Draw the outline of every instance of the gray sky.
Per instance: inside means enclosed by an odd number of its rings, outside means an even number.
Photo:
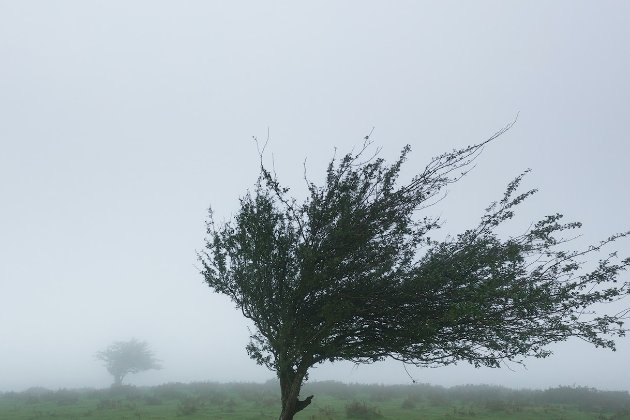
[[[371,130],[385,158],[393,158],[407,142],[414,149],[405,170],[409,177],[437,154],[483,140],[521,113],[515,127],[484,152],[475,171],[453,188],[444,204],[429,211],[448,220],[443,232],[455,233],[474,224],[489,202],[501,197],[506,183],[526,168],[534,170],[525,183],[541,191],[521,209],[515,230],[541,216],[558,211],[585,224],[579,246],[630,228],[627,160],[630,149],[630,55],[628,50],[630,3],[623,1],[457,1],[178,2],[148,1],[5,1],[0,1],[0,392],[37,385],[52,387],[108,386],[111,378],[92,355],[113,341],[135,337],[149,342],[166,368],[129,377],[130,384],[155,384],[173,380],[264,381],[274,375],[246,357],[247,323],[227,298],[212,293],[197,272],[195,251],[202,248],[207,207],[212,205],[219,221],[236,212],[239,197],[256,182],[258,156],[251,136],[271,137],[267,152],[273,153],[277,173],[300,198],[305,194],[302,176],[304,157],[311,178],[318,180],[335,148],[347,152]],[[437,384],[491,383],[517,387],[542,387],[572,384],[630,390],[630,338],[620,340],[617,353],[595,349],[577,340],[554,346],[555,356],[510,369],[475,369],[465,366],[409,370],[417,380]],[[312,371],[311,379],[359,382],[410,383],[400,363],[387,362],[371,366],[324,365]],[[615,245],[622,256],[630,255],[630,240]]]

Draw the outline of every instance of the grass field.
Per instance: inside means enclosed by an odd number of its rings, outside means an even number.
[[[446,388],[422,384],[405,386],[350,385],[334,382],[318,382],[306,384],[303,395],[315,394],[313,403],[295,417],[299,419],[467,419],[552,419],[557,420],[606,419],[613,420],[630,419],[630,395],[626,392],[599,391],[588,388],[561,387],[543,391],[529,390],[514,391],[506,388],[486,386],[465,386]],[[269,382],[265,384],[236,383],[232,384],[205,383],[169,384],[152,387],[135,387],[129,386],[100,390],[89,389],[53,391],[35,387],[19,393],[12,392],[0,394],[0,419],[15,420],[58,419],[64,420],[81,419],[276,419],[279,413],[279,398],[277,383]]]

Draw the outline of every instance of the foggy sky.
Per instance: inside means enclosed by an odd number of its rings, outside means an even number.
[[[165,369],[129,376],[127,383],[157,384],[169,381],[265,381],[274,374],[247,358],[248,324],[227,298],[210,292],[197,269],[196,252],[203,247],[207,209],[211,204],[217,221],[226,220],[238,210],[238,199],[257,181],[259,157],[251,137],[270,138],[266,158],[297,197],[304,197],[303,162],[311,179],[320,180],[333,151],[348,152],[371,130],[384,158],[394,159],[406,143],[413,149],[403,173],[409,178],[437,154],[484,140],[519,114],[517,125],[483,152],[474,171],[451,189],[447,200],[427,212],[447,220],[442,232],[454,234],[475,224],[486,206],[503,195],[506,183],[530,167],[524,186],[541,190],[521,208],[510,232],[517,233],[541,216],[557,212],[585,224],[576,246],[584,246],[630,227],[630,200],[627,187],[630,122],[629,2],[617,1],[427,2],[411,1],[215,2],[109,1],[0,1],[0,392],[36,386],[57,387],[107,386],[112,380],[93,355],[113,341],[135,338],[148,341]],[[578,385],[630,390],[630,338],[619,340],[617,352],[598,350],[576,339],[557,345],[552,357],[496,370],[462,366],[432,369],[408,369],[417,381],[445,385],[487,383],[518,387]],[[387,383],[410,383],[401,363],[387,362],[369,366],[340,363],[313,369],[311,379]],[[615,244],[622,256],[630,255],[630,240]]]

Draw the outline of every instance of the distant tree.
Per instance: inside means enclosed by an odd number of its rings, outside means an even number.
[[[502,199],[489,205],[477,226],[437,242],[428,233],[441,226],[438,219],[416,215],[440,197],[444,187],[462,178],[484,146],[507,130],[508,126],[484,142],[437,156],[409,182],[399,186],[397,179],[411,147],[405,147],[398,159],[390,167],[377,154],[368,158],[369,135],[362,149],[329,162],[323,187],[306,179],[309,195],[300,204],[263,164],[255,190],[240,199],[240,209],[231,221],[217,226],[210,211],[205,249],[199,253],[204,279],[213,290],[229,296],[256,328],[246,349],[251,358],[275,371],[280,381],[282,409],[280,419],[291,419],[311,401],[297,399],[310,367],[325,361],[348,360],[357,363],[370,363],[390,358],[418,366],[447,365],[462,361],[478,366],[499,367],[504,360],[522,363],[523,357],[546,357],[552,354],[546,345],[576,336],[599,347],[615,349],[614,337],[624,335],[622,319],[629,313],[599,314],[592,309],[627,295],[630,284],[618,282],[618,275],[630,265],[630,259],[617,260],[614,253],[600,260],[591,272],[583,267],[587,257],[629,232],[614,235],[583,250],[568,250],[564,232],[580,228],[580,223],[561,223],[562,214],[552,214],[531,225],[526,232],[503,239],[495,232],[535,190],[517,194],[524,173],[509,183]]]
[[[96,353],[96,358],[104,362],[105,367],[114,378],[114,386],[120,386],[124,378],[127,374],[131,374],[153,369],[160,369],[161,367],[149,347],[148,343],[143,341],[139,341],[134,338],[128,341],[120,341],[112,344],[104,350]]]

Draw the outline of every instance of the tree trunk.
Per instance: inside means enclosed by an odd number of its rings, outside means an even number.
[[[304,401],[298,401],[298,397],[300,392],[303,380],[306,372],[295,372],[292,368],[287,368],[277,373],[280,379],[282,410],[279,419],[282,420],[292,420],[295,414],[305,408],[310,402],[311,397]]]
[[[119,375],[114,375],[114,382],[112,386],[113,387],[118,387],[122,386],[122,381],[124,377],[124,375],[118,374]]]

